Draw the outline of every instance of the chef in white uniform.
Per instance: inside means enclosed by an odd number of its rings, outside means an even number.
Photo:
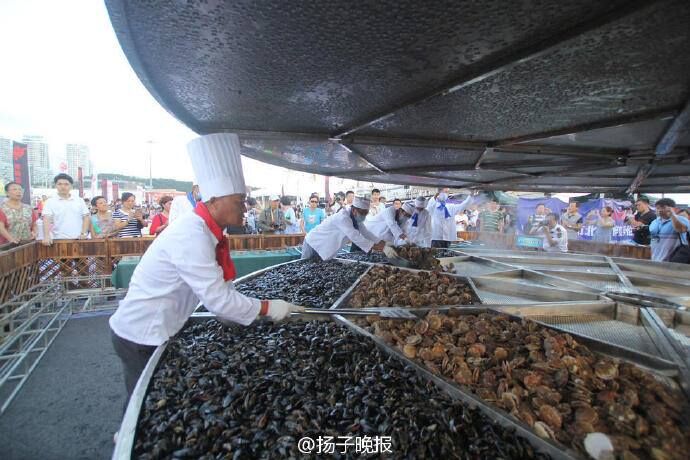
[[[432,234],[432,226],[431,217],[426,208],[427,202],[424,197],[419,197],[414,201],[415,211],[411,218],[407,222],[405,231],[408,235],[409,242],[418,246],[427,248],[431,246]]]
[[[366,222],[367,229],[376,236],[379,240],[383,240],[389,243],[398,244],[403,244],[407,241],[407,236],[403,228],[408,220],[414,212],[414,207],[409,203],[405,203],[398,210],[392,206],[382,211],[372,219]]]
[[[355,197],[352,206],[344,209],[330,216],[306,235],[302,251],[302,259],[309,259],[318,257],[324,260],[332,259],[348,240],[365,252],[369,252],[381,239],[370,232],[364,223],[370,208],[370,200],[362,197]]]
[[[192,185],[192,191],[184,195],[175,197],[174,198],[170,208],[168,223],[170,224],[178,218],[185,214],[194,210],[198,202],[202,199],[199,193],[199,188],[197,184]]]
[[[445,248],[449,247],[450,243],[457,240],[457,234],[455,220],[456,214],[464,211],[471,201],[472,197],[468,196],[462,203],[458,204],[446,203],[449,197],[447,188],[442,188],[429,202],[427,206],[427,210],[431,216],[432,228],[432,239],[431,246]]]
[[[248,326],[262,315],[278,322],[300,308],[281,300],[261,300],[250,298],[238,292],[233,285],[235,270],[222,229],[229,225],[241,225],[245,208],[245,188],[240,155],[240,144],[236,134],[220,133],[197,138],[189,143],[188,150],[201,193],[208,201],[198,203],[194,211],[183,214],[160,235],[145,252],[132,277],[128,292],[109,321],[114,348],[123,363],[128,400],[140,375],[154,349],[179,332],[200,301],[221,319]]]

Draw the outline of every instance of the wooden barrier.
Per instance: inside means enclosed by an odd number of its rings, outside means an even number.
[[[27,290],[39,282],[39,267],[37,263],[38,259],[38,249],[36,243],[29,243],[15,248],[0,252],[0,303],[4,303],[11,298]]]
[[[38,242],[32,242],[4,251],[0,252],[0,304],[40,282],[65,277],[80,277],[79,288],[96,288],[102,286],[103,275],[110,275],[116,264],[125,256],[141,256],[156,238],[150,237],[141,238],[123,238],[80,240],[54,240],[52,246],[45,246]],[[293,234],[291,235],[226,235],[231,250],[256,250],[285,248],[301,244],[305,234]]]
[[[0,252],[0,303],[4,302],[42,281],[65,277],[81,277],[80,287],[97,287],[101,286],[103,276],[111,274],[114,267],[124,256],[141,256],[154,241],[152,237],[122,238],[87,240],[55,240],[52,246],[44,246],[38,242],[33,242],[8,250]],[[290,235],[227,235],[230,250],[264,250],[285,248],[300,245],[304,238],[304,233]],[[642,259],[650,259],[650,247],[596,243],[586,241],[570,241],[569,251]],[[458,236],[466,240],[479,240],[485,243],[487,247],[508,250],[516,249],[514,234],[483,232],[458,232]]]

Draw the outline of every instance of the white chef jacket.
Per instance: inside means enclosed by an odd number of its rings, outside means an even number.
[[[183,195],[174,197],[173,201],[172,201],[168,220],[169,224],[176,220],[185,214],[194,210],[194,208],[186,195]]]
[[[392,206],[382,211],[369,221],[366,222],[367,228],[370,232],[378,238],[377,241],[383,240],[392,243],[398,241],[400,237],[404,232],[400,225],[399,225],[395,219],[396,209]]]
[[[109,321],[111,328],[118,336],[138,344],[156,346],[161,345],[180,330],[193,312],[199,301],[203,302],[206,308],[221,318],[244,325],[252,323],[260,311],[260,301],[247,297],[235,290],[233,281],[224,282],[222,269],[216,261],[215,248],[218,242],[201,217],[192,212],[183,215],[158,236],[144,254],[132,277],[127,295]]]
[[[421,212],[417,210],[410,219],[409,218],[405,225],[405,230],[408,236],[408,242],[416,245],[420,247],[430,247],[432,238],[432,228],[431,217],[428,211],[424,208]],[[412,226],[415,214],[418,216],[417,221],[417,227]]]
[[[316,251],[323,260],[327,260],[332,259],[343,246],[348,239],[366,252],[370,251],[374,244],[379,242],[381,238],[378,238],[368,230],[364,223],[358,223],[358,229],[354,228],[349,210],[335,213],[327,218],[319,225],[306,234],[305,242]]]
[[[434,198],[431,198],[427,206],[427,210],[431,216],[432,228],[432,240],[457,241],[457,234],[455,220],[455,215],[460,212],[464,211],[471,201],[471,196],[468,196],[462,203],[456,204],[446,203],[446,207],[450,215],[448,218],[445,218],[445,214],[443,210],[437,209],[441,203]]]

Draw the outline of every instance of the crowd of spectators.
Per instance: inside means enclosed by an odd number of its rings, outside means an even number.
[[[156,203],[137,203],[135,195],[127,192],[110,203],[102,196],[84,200],[72,192],[73,180],[68,174],[59,174],[54,178],[55,196],[38,200],[35,207],[22,203],[23,187],[14,181],[4,185],[6,198],[0,205],[0,245],[15,244],[36,239],[41,240],[44,245],[51,245],[54,240],[95,238],[156,236],[163,232],[174,219],[174,206],[179,201],[178,209],[193,209],[201,197],[197,187],[186,195],[178,197],[164,196]],[[248,197],[246,202],[247,212],[242,226],[225,229],[228,234],[288,234],[309,233],[331,215],[351,207],[355,195],[353,191],[337,193],[331,201],[312,193],[305,206],[286,197],[271,196],[266,207],[262,209],[256,198]],[[673,200],[666,198],[656,201],[656,213],[646,198],[642,197],[635,202],[636,213],[628,209],[624,222],[632,227],[634,244],[651,245],[653,261],[690,262],[688,211],[677,208]],[[523,229],[525,233],[543,238],[543,249],[547,251],[567,251],[568,241],[576,240],[583,226],[593,227],[592,241],[603,243],[610,243],[615,225],[613,210],[609,205],[582,216],[577,202],[572,201],[561,215],[553,212],[543,203],[538,204]],[[515,206],[500,206],[496,200],[485,200],[479,205],[473,199],[468,206],[462,206],[454,216],[455,228],[457,232],[470,231],[514,233],[517,221]],[[388,204],[378,189],[371,189],[371,205],[367,219],[371,219],[390,206],[397,210],[403,206],[403,201],[397,197]],[[620,210],[615,219],[620,219]]]

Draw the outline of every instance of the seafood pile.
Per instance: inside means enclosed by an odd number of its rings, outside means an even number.
[[[433,253],[435,257],[439,258],[452,257],[457,257],[460,255],[456,252],[448,249],[439,248],[435,248]]]
[[[265,323],[247,328],[226,329],[214,321],[187,327],[171,341],[154,375],[140,414],[133,455],[139,459],[177,458],[219,459],[270,458],[304,458],[298,449],[298,441],[304,437],[332,436],[336,441],[343,436],[388,436],[392,454],[366,456],[370,458],[502,458],[506,459],[541,458],[524,439],[490,421],[476,410],[467,408],[420,379],[411,368],[379,351],[371,341],[333,323],[301,322],[278,324]],[[336,446],[336,458],[361,458],[352,448],[345,454]]]
[[[667,459],[686,458],[690,443],[690,431],[683,427],[682,414],[687,411],[685,399],[679,391],[634,365],[595,354],[568,334],[555,331],[526,320],[519,321],[497,314],[462,315],[456,310],[446,315],[433,311],[420,321],[370,320],[370,330],[400,350],[407,357],[421,362],[431,371],[467,388],[488,403],[498,406],[531,427],[538,436],[554,440],[584,453],[584,440],[589,433],[603,433],[610,439],[616,458],[629,459],[644,458]]]
[[[395,247],[396,253],[402,258],[411,262],[411,268],[426,270],[441,270],[441,266],[436,254],[437,250],[433,248],[422,248],[415,245],[404,245]]]
[[[336,257],[342,259],[364,262],[385,264],[389,264],[387,257],[381,252],[376,251],[372,251],[368,253],[360,252],[347,252],[343,251],[338,253]]]
[[[375,266],[363,277],[354,290],[348,304],[353,308],[402,306],[415,307],[445,305],[454,305],[480,303],[469,285],[458,278],[433,272],[415,272],[388,266]]]
[[[313,308],[330,308],[336,301],[362,274],[369,267],[365,264],[351,263],[342,263],[335,261],[310,261],[304,260],[278,266],[267,271],[256,277],[236,285],[238,291],[248,296],[261,299],[282,299],[298,305]]]

